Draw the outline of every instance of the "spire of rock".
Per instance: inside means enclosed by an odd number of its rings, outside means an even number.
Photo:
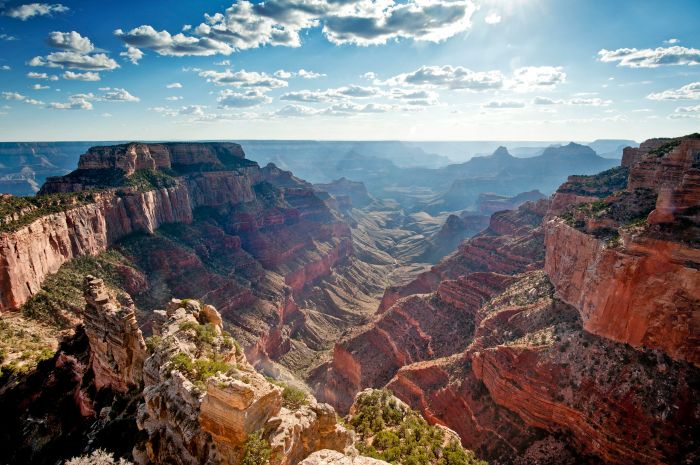
[[[93,276],[86,276],[84,283],[84,294],[86,301],[83,317],[85,331],[89,339],[91,350],[91,366],[94,371],[96,389],[109,388],[122,393],[142,384],[143,363],[146,357],[146,347],[142,334],[135,317],[135,308],[130,298],[126,296],[121,303],[111,294],[102,280]]]

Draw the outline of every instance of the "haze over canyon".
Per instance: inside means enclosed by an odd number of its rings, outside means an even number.
[[[503,0],[270,0],[31,3],[0,0],[0,465],[689,465],[700,463],[700,61],[699,2]]]

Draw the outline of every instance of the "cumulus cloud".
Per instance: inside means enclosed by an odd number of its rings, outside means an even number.
[[[76,52],[55,52],[43,57],[38,56],[33,58],[28,62],[29,66],[42,66],[74,69],[96,71],[108,71],[120,67],[115,61],[103,53],[89,55]]]
[[[44,103],[43,101],[30,98],[28,98],[23,101],[28,104],[37,106],[40,105],[44,105]]]
[[[100,81],[101,78],[99,73],[95,72],[85,72],[81,73],[79,72],[65,71],[63,74],[63,78],[67,80],[95,81]]]
[[[101,97],[103,100],[125,102],[139,102],[140,100],[139,98],[131,94],[126,90],[122,88],[113,88],[111,89],[107,88],[108,92],[107,92]]]
[[[203,116],[204,114],[204,109],[208,107],[201,105],[189,105],[181,107],[178,113],[182,115],[186,115]]]
[[[513,77],[509,83],[509,87],[518,91],[531,91],[541,89],[551,89],[566,81],[566,75],[562,67],[544,66],[529,66],[520,68],[513,70]]]
[[[567,101],[568,104],[573,105],[597,106],[608,106],[613,102],[610,100],[604,100],[600,98],[575,98]]]
[[[437,93],[433,91],[393,88],[390,94],[391,98],[400,100],[409,105],[420,106],[431,106],[439,104],[439,97]]]
[[[484,19],[484,21],[488,24],[497,24],[501,22],[502,18],[500,14],[499,13],[495,11],[491,11]]]
[[[169,101],[176,101],[181,100],[184,98],[181,96],[169,96],[165,98],[165,99]]]
[[[700,82],[694,82],[683,86],[678,89],[671,89],[656,93],[652,93],[647,96],[647,99],[654,100],[696,100],[700,99]]]
[[[511,109],[524,108],[525,104],[521,101],[507,100],[502,101],[491,101],[486,103],[482,105],[483,108],[496,109]]]
[[[344,102],[332,105],[323,112],[324,114],[332,116],[347,116],[355,114],[362,114],[383,113],[389,111],[394,108],[392,105],[374,103],[364,104],[359,104],[352,102]]]
[[[253,89],[246,92],[237,92],[230,89],[225,89],[219,93],[219,96],[217,100],[221,108],[240,108],[253,107],[262,104],[270,103],[272,99],[258,89]]]
[[[93,106],[90,100],[96,99],[92,93],[87,94],[83,93],[71,95],[68,99],[68,102],[53,102],[47,106],[49,108],[59,110],[92,110]]]
[[[0,33],[0,40],[7,41],[13,41],[18,40],[17,37],[4,33]]]
[[[129,46],[126,51],[122,51],[119,55],[126,58],[133,64],[137,65],[142,58],[143,58],[144,54],[140,49],[133,47]]]
[[[542,97],[538,96],[533,99],[533,104],[538,105],[552,105],[562,103],[564,102],[561,100],[557,100],[546,97]]]
[[[12,69],[11,68],[9,65],[2,65],[1,67],[0,65],[0,70],[4,71],[8,71]]]
[[[308,71],[304,69],[300,69],[297,73],[297,74],[300,78],[307,79],[314,79],[327,76],[325,74],[317,73],[312,71]]]
[[[8,100],[21,101],[26,99],[26,96],[22,94],[15,92],[9,92],[5,91],[0,95],[6,100]]]
[[[35,84],[30,87],[34,90],[45,90],[51,88],[48,86],[39,84]]]
[[[660,66],[687,65],[691,66],[700,64],[700,50],[694,48],[690,48],[679,46],[673,46],[669,47],[658,47],[654,49],[650,49],[622,48],[614,50],[601,49],[598,53],[599,61],[617,63],[617,66],[636,68],[655,68]]]
[[[694,106],[678,107],[670,117],[674,119],[691,118],[700,118],[700,105],[696,105]]]
[[[454,67],[450,65],[442,66],[423,66],[412,72],[400,74],[391,78],[383,83],[393,85],[403,85],[405,84],[419,86],[439,87],[447,89],[480,91],[492,89],[499,89],[504,86],[505,78],[500,71],[476,72],[460,66]]]
[[[47,39],[47,44],[51,47],[69,51],[84,53],[88,53],[94,50],[94,46],[89,38],[81,36],[78,32],[74,31],[66,32],[59,32],[55,31],[50,33]]]
[[[379,1],[299,0],[272,0],[256,3],[246,0],[239,0],[222,12],[204,15],[205,20],[195,28],[182,28],[193,35],[187,36],[181,33],[173,36],[167,31],[156,31],[152,26],[143,25],[128,32],[118,29],[115,33],[130,47],[151,49],[162,55],[198,55],[229,54],[236,50],[246,50],[268,45],[277,46],[297,47],[301,45],[300,32],[312,28],[320,28],[327,39],[333,43],[363,45],[382,44],[394,39],[404,38],[419,41],[441,41],[468,29],[471,25],[471,18],[476,8],[471,0],[383,0]]]
[[[324,112],[322,110],[318,110],[311,107],[302,105],[294,104],[289,104],[276,111],[272,113],[273,116],[280,117],[304,117],[317,115]]]
[[[128,31],[118,29],[114,31],[115,35],[123,40],[127,47],[139,51],[139,60],[142,55],[141,49],[145,48],[165,56],[208,56],[218,54],[223,54],[227,55],[233,52],[233,48],[227,44],[210,38],[187,36],[181,33],[171,35],[167,30],[157,31],[150,25],[143,25]],[[136,54],[135,50],[132,54]]]
[[[58,76],[54,75],[48,75],[47,73],[29,72],[28,72],[26,76],[31,79],[44,79],[52,81],[56,81],[59,79]]]
[[[200,71],[199,76],[207,79],[207,81],[219,86],[230,86],[248,88],[257,88],[272,89],[285,87],[289,84],[286,81],[276,78],[265,73],[251,72],[244,70],[235,72],[228,70],[221,72],[212,70]]]
[[[33,17],[38,16],[50,15],[54,13],[61,13],[69,11],[69,8],[61,4],[35,3],[25,4],[5,10],[4,15],[24,21]]]
[[[50,33],[47,42],[50,46],[60,49],[61,51],[51,53],[45,57],[37,56],[31,59],[27,64],[30,66],[44,66],[48,67],[76,69],[88,71],[107,71],[115,69],[119,67],[115,60],[111,59],[104,53],[95,53],[95,48],[91,41],[87,38],[74,31],[66,33],[60,32],[54,32]]]
[[[302,102],[329,102],[348,99],[346,98],[362,98],[377,97],[383,95],[383,91],[377,87],[371,87],[355,85],[341,87],[314,91],[308,90],[296,91],[283,94],[280,98],[282,100]]]
[[[178,82],[174,82],[166,85],[166,88],[170,89],[177,88],[182,88],[183,86],[182,84]]]

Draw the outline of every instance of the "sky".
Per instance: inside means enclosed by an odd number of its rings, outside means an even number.
[[[363,0],[177,1],[173,0],[69,1],[35,3],[0,0],[0,141],[103,140],[288,139],[346,140],[584,140],[619,138],[640,140],[700,131],[700,2],[696,0],[652,1],[628,0]]]

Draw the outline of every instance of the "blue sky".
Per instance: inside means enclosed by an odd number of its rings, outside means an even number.
[[[599,138],[645,138],[694,132],[700,128],[700,1],[463,0],[304,0],[256,2],[182,1],[62,1],[54,3],[0,2],[0,140],[299,139],[509,140],[591,140]]]

